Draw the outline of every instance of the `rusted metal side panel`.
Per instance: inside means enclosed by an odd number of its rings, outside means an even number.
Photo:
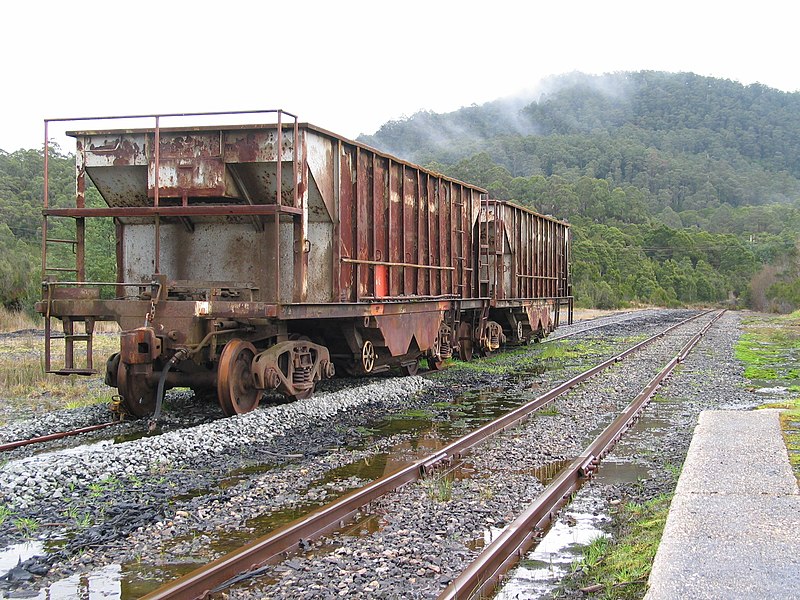
[[[356,221],[355,234],[356,252],[353,257],[360,261],[356,264],[357,282],[357,290],[356,301],[369,297],[374,297],[374,278],[371,274],[371,268],[367,261],[374,260],[374,250],[371,246],[371,225],[377,225],[373,220],[373,207],[372,164],[371,155],[356,147],[355,151],[356,161]]]
[[[544,280],[546,288],[546,296],[552,296],[552,282],[549,278],[553,272],[553,255],[552,251],[553,247],[552,223],[545,221],[546,233],[547,231],[545,244],[546,244],[545,256],[546,264],[544,272],[541,275],[545,278]]]
[[[490,250],[495,260],[492,272],[497,277],[496,294],[497,300],[520,298],[554,298],[567,296],[569,292],[569,274],[566,262],[568,225],[511,203],[492,200],[488,206],[489,221],[494,224],[494,237]]]
[[[353,166],[351,153],[343,146],[340,152],[339,212],[340,220],[340,237],[338,245],[341,253],[340,259],[340,301],[349,302],[356,302],[355,285],[355,264],[348,261],[356,256],[356,247],[355,232],[356,228],[355,201],[355,187],[353,183]]]
[[[524,231],[523,243],[525,250],[524,268],[522,272],[527,273],[532,273],[534,268],[534,254],[535,250],[534,243],[534,221],[525,219],[523,227]],[[523,283],[524,297],[534,297],[534,281],[529,278],[525,278]]]
[[[425,264],[425,221],[424,216],[426,212],[427,202],[426,191],[422,174],[418,170],[415,174],[415,185],[417,192],[415,196],[414,216],[415,224],[416,241],[412,255],[412,261],[418,265]],[[414,268],[415,280],[415,293],[418,295],[427,295],[427,291],[425,288],[425,278],[426,272],[424,269]]]
[[[563,295],[561,287],[561,282],[560,278],[561,272],[561,246],[563,239],[562,230],[556,226],[555,231],[554,256],[555,255],[553,276],[555,277],[555,285],[556,287],[554,295],[559,296]]]
[[[549,291],[548,296],[552,297],[556,295],[556,281],[555,254],[556,241],[555,230],[555,223],[549,222],[548,254],[550,258],[549,263],[549,267],[546,275],[549,286]]]
[[[389,160],[382,157],[373,157],[373,195],[374,199],[373,206],[372,221],[374,226],[372,227],[374,254],[376,261],[389,262],[388,241],[390,237],[391,227],[389,219],[388,167]],[[391,267],[384,265],[375,265],[374,276],[375,298],[379,299],[390,295],[389,271]]]
[[[467,190],[464,190],[462,186],[458,186],[460,196],[464,204],[465,214],[464,225],[465,229],[464,252],[467,258],[466,263],[467,264],[465,278],[470,299],[480,297],[480,287],[478,284],[478,270],[477,257],[475,249],[479,242],[478,237],[480,233],[476,226],[480,209],[480,198],[473,197]]]
[[[430,244],[431,240],[430,221],[430,215],[433,205],[432,192],[430,184],[430,177],[428,174],[418,173],[418,188],[420,191],[420,202],[418,219],[419,225],[418,264],[425,265],[433,265]],[[431,269],[418,269],[418,289],[422,295],[433,295]]]
[[[436,208],[437,206],[435,224],[433,228],[436,240],[434,248],[438,248],[438,255],[440,259],[439,265],[453,265],[453,261],[447,243],[449,239],[449,230],[448,218],[450,207],[444,194],[443,187],[441,181],[436,181],[435,186]],[[436,293],[443,295],[452,293],[448,280],[448,275],[452,271],[442,270],[436,276],[437,285]]]
[[[310,239],[309,222],[309,204],[307,147],[305,143],[305,136],[298,137],[297,142],[301,147],[295,147],[295,151],[300,159],[293,169],[299,169],[299,173],[292,173],[296,189],[295,200],[295,207],[302,209],[302,213],[299,217],[294,219],[293,228],[293,254],[294,286],[292,298],[292,302],[306,302],[308,298],[308,263],[310,247],[305,243]]]
[[[451,224],[450,233],[450,244],[452,251],[452,263],[455,269],[452,273],[452,278],[453,292],[461,297],[465,297],[466,289],[463,285],[463,279],[465,263],[465,258],[463,246],[461,242],[463,234],[463,210],[459,203],[457,193],[452,182],[448,182],[445,187],[445,194],[447,199],[447,203],[450,208],[450,220]]]
[[[281,127],[281,121],[273,125],[173,128],[152,129],[76,132],[82,162],[119,222],[121,270],[145,281],[155,271],[174,279],[191,277],[201,286],[212,255],[230,256],[236,264],[219,264],[213,276],[218,281],[243,281],[252,285],[258,299],[284,303],[369,301],[409,297],[474,296],[473,225],[477,219],[481,189],[438,175],[307,124]],[[73,215],[80,219],[100,214]],[[249,252],[259,247],[258,258]]]
[[[403,237],[403,262],[410,264],[415,263],[417,244],[417,216],[418,196],[416,174],[414,170],[403,166],[403,230],[396,232]],[[403,270],[404,284],[404,295],[416,295],[416,269],[406,266]]]
[[[473,289],[473,262],[474,256],[473,247],[473,196],[460,185],[451,183],[449,189],[451,199],[450,203],[456,213],[456,236],[455,240],[456,252],[456,280],[458,284],[456,293],[466,299],[474,298]]]
[[[342,143],[337,140],[334,144],[332,153],[334,158],[330,166],[333,173],[333,192],[334,196],[333,201],[335,207],[333,227],[332,252],[332,272],[334,284],[333,302],[341,302],[344,298],[344,289],[342,286],[342,276],[341,272],[342,264],[341,259],[342,247],[341,240],[341,182],[342,173],[341,162],[342,153],[341,149]]]
[[[536,219],[536,268],[533,274],[536,276],[541,274],[544,269],[544,245],[543,241],[544,237],[544,221]],[[543,281],[538,276],[534,280],[536,283],[535,296],[540,297],[544,295]]]
[[[403,230],[403,199],[402,186],[403,166],[391,160],[388,167],[389,217],[388,239],[389,249],[388,261],[393,264],[399,264],[405,262],[403,236],[397,234]],[[390,290],[390,296],[398,297],[404,293],[404,271],[401,267],[389,266]]]
[[[160,135],[160,151],[158,171],[159,196],[163,198],[172,197],[222,197],[229,195],[226,177],[222,146],[222,134],[218,132],[197,132],[193,134],[170,134],[165,132]],[[155,160],[148,165],[148,197],[155,197]]]
[[[506,206],[501,204],[499,217],[496,221],[495,234],[496,258],[495,284],[496,294],[496,298],[503,299],[511,295],[510,282],[510,278],[507,282],[506,274],[510,274],[510,265],[506,262],[506,258],[510,264],[510,245],[507,240],[505,221]]]

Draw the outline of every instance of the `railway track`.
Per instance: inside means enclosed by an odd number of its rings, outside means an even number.
[[[565,326],[561,327],[553,334],[547,337],[544,342],[559,340],[591,331],[623,323],[641,316],[642,311],[633,311],[631,312],[619,313],[578,322]]]
[[[559,508],[566,504],[571,496],[599,467],[601,460],[610,452],[627,429],[635,423],[658,387],[687,356],[709,329],[723,315],[722,310],[687,342],[683,348],[660,370],[622,413],[578,456],[548,485],[544,492],[513,521],[439,596],[439,600],[451,600],[483,597],[493,591],[503,574],[516,564],[521,556],[533,546],[551,522]]]
[[[408,483],[430,474],[444,465],[450,465],[459,460],[469,450],[499,432],[509,429],[578,385],[681,327],[709,313],[702,313],[674,325],[594,367],[583,372],[530,402],[448,445],[435,453],[417,461],[391,475],[384,477],[261,539],[153,592],[146,598],[195,598],[240,580],[244,571],[251,578],[254,569],[263,569],[299,549],[298,541],[305,545],[312,540],[339,527],[366,505]],[[569,475],[559,474],[557,491],[546,494],[562,501],[568,493],[563,491],[565,485],[571,489],[580,479],[591,474],[597,463],[619,437],[619,431],[609,429],[600,436],[604,441],[591,445],[589,454],[584,453],[574,460]],[[637,398],[638,407],[626,409],[615,423],[623,429],[631,423],[658,384],[670,371],[662,371]],[[487,576],[485,567],[469,567],[478,575],[470,575],[467,583],[455,591],[454,597],[463,597],[459,591],[475,585],[476,578],[487,585],[496,580],[497,575]],[[688,343],[667,365],[670,370],[684,357],[691,347]],[[557,507],[538,500],[539,509],[551,516]],[[534,539],[537,527],[530,527],[526,543]],[[713,321],[709,321],[703,331],[692,338],[692,346]],[[500,563],[507,567],[508,561],[504,558]],[[496,566],[494,557],[488,564]]]
[[[104,429],[120,424],[120,421],[111,421],[94,425],[50,434],[22,440],[17,440],[0,444],[0,453],[8,451],[25,446],[34,445],[61,439]]]

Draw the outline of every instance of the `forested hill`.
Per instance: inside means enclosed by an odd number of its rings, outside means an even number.
[[[406,120],[388,122],[375,134],[359,140],[415,162],[451,164],[480,152],[487,152],[494,162],[506,168],[511,176],[545,175],[586,176],[605,179],[614,186],[632,184],[650,193],[661,192],[662,204],[677,210],[705,208],[719,201],[735,206],[797,199],[800,187],[800,93],[786,93],[759,85],[744,86],[734,82],[684,73],[639,72],[594,76],[575,74],[551,80],[546,87],[551,89],[535,101],[501,100],[479,106],[466,107],[449,114],[418,113]]]
[[[800,305],[800,284],[797,280],[796,244],[800,230],[800,93],[786,93],[760,85],[748,85],[686,73],[640,72],[594,76],[572,74],[545,81],[537,98],[503,99],[445,114],[420,112],[407,119],[388,122],[373,135],[358,138],[362,142],[488,188],[495,197],[514,200],[573,222],[576,241],[575,271],[578,299],[593,304],[618,304],[629,301],[683,302],[719,300],[735,296],[757,306],[787,309]],[[723,249],[741,259],[733,264],[718,258]]]
[[[488,189],[495,198],[509,199],[572,222],[574,291],[578,304],[607,307],[639,302],[662,304],[733,302],[761,309],[791,310],[800,307],[800,270],[797,247],[800,236],[800,94],[688,74],[644,72],[591,76],[574,74],[545,81],[538,97],[503,99],[445,114],[419,113],[408,119],[390,122],[362,142]],[[11,153],[0,151],[0,305],[30,308],[40,292],[40,221],[43,159],[41,150],[21,150]],[[88,229],[87,266],[90,278],[106,282],[114,277],[114,227],[110,219],[97,219]],[[56,150],[50,155],[50,203],[56,207],[74,202],[74,157]],[[56,263],[72,264],[67,245],[61,244],[50,254]],[[104,203],[95,190],[86,190],[90,206]],[[68,237],[69,232],[53,231],[55,237]]]

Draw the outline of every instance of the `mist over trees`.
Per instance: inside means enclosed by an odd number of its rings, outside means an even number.
[[[800,259],[797,252],[800,229],[800,94],[683,73],[638,72],[595,76],[573,74],[546,81],[538,96],[503,99],[445,114],[422,112],[407,119],[388,122],[372,136],[361,136],[360,141],[490,190],[495,198],[511,199],[545,214],[569,220],[573,227],[573,274],[577,301],[585,306],[618,307],[635,301],[665,305],[732,301],[758,309],[793,310],[800,307]],[[41,210],[43,187],[43,151],[22,149],[12,153],[0,151],[0,303],[11,308],[30,308],[40,294]],[[87,223],[87,277],[100,281],[114,280],[114,228],[112,219],[90,219]],[[74,204],[74,156],[55,147],[50,153],[50,205],[67,206]],[[71,266],[75,262],[69,244],[49,247],[52,266]],[[72,219],[51,219],[53,238],[74,239]],[[87,189],[88,206],[104,205],[95,189]]]
[[[800,307],[798,236],[800,232],[800,94],[684,73],[640,72],[592,76],[574,74],[552,79],[538,98],[505,100],[464,108],[449,114],[419,113],[405,120],[389,122],[373,135],[359,140],[447,174],[486,187],[494,197],[514,200],[543,213],[567,219],[573,224],[574,244],[573,269],[576,296],[580,304],[611,307],[633,302],[670,304],[732,300],[760,309],[791,310]]]

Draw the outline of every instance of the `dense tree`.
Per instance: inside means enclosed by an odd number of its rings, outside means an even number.
[[[683,73],[638,72],[593,76],[574,74],[549,81],[547,93],[517,104],[497,102],[444,114],[423,113],[389,124],[362,140],[411,160],[434,161],[438,170],[484,186],[497,198],[511,198],[542,213],[568,219],[573,223],[575,291],[581,303],[616,306],[634,300],[666,304],[761,298],[760,304],[787,309],[800,306],[794,294],[795,276],[789,265],[798,263],[795,243],[800,232],[800,94]]]
[[[41,252],[42,198],[44,189],[43,152],[35,150],[20,150],[13,153],[0,152],[0,304],[13,308],[30,308],[40,294],[41,272]],[[89,219],[87,226],[87,279],[109,281],[114,279],[115,263],[113,219]],[[75,206],[75,158],[62,153],[58,147],[50,149],[48,191],[50,205],[56,207]],[[48,245],[48,266],[74,267],[75,257],[71,245]],[[75,239],[75,224],[74,219],[49,219],[50,238]],[[95,188],[89,184],[86,199],[87,206],[102,206],[104,202]]]

